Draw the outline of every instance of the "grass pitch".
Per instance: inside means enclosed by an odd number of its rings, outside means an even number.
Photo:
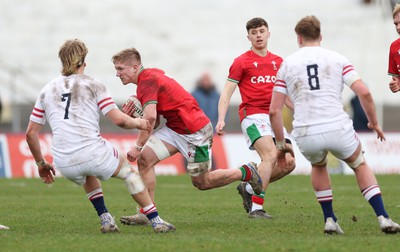
[[[38,179],[0,179],[0,223],[9,226],[11,230],[0,230],[0,251],[173,251],[339,251],[398,251],[400,244],[400,234],[388,235],[381,233],[372,209],[359,192],[354,176],[332,175],[334,195],[334,208],[340,224],[345,233],[343,236],[323,234],[323,215],[312,189],[309,176],[289,176],[270,185],[266,195],[265,210],[275,217],[271,220],[250,220],[241,205],[241,199],[236,190],[237,183],[221,188],[208,191],[200,191],[192,186],[189,176],[159,176],[157,182],[156,203],[161,217],[177,226],[177,232],[165,234],[155,234],[150,227],[130,226],[119,225],[121,232],[113,234],[101,234],[99,220],[94,209],[88,200],[82,188],[62,178],[57,178],[53,185],[45,185]],[[108,210],[118,219],[122,215],[134,213],[136,205],[131,199],[122,182],[115,179],[103,182],[103,189]],[[400,175],[380,175],[378,177],[387,211],[396,222],[400,222]]]

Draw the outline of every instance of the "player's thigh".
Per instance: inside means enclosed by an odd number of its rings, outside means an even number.
[[[173,151],[174,153],[179,152],[184,156],[188,163],[199,162],[205,162],[211,159],[211,149],[213,137],[212,125],[209,123],[197,132],[190,134],[181,134],[177,133],[165,126],[159,130],[153,135],[165,143],[170,152]]]
[[[102,180],[106,180],[110,178],[114,173],[117,169],[120,161],[119,158],[120,152],[109,142],[105,139],[105,144],[97,148],[95,152],[98,156],[95,156],[89,161],[79,164],[71,166],[62,167],[58,167],[62,175],[68,179],[82,186],[86,181],[86,176],[93,176],[98,178]],[[86,155],[93,156],[93,151],[87,151]],[[80,155],[86,151],[80,151]]]
[[[270,121],[269,114],[255,114],[247,117],[242,120],[241,125],[242,131],[244,135],[247,144],[250,150],[256,149],[255,145],[258,140],[263,137],[267,136],[273,139],[274,135]],[[290,139],[290,138],[285,128],[284,131],[284,135],[286,139]]]
[[[144,169],[147,167],[151,167],[163,160],[173,155],[178,152],[177,148],[173,145],[167,142],[165,139],[169,139],[169,137],[164,137],[160,134],[156,134],[151,136],[144,147],[141,154],[138,159],[139,169]]]
[[[262,160],[268,160],[275,159],[276,155],[276,147],[272,138],[272,136],[263,136],[259,138],[258,138],[253,145],[254,148],[257,152],[261,159]]]
[[[330,149],[332,154],[337,158],[343,160],[350,159],[348,158],[353,156],[357,157],[361,150],[361,144],[358,135],[355,131],[352,126],[350,127],[344,127],[340,130],[336,132],[331,134],[330,139],[332,139]],[[349,160],[352,161],[354,160]]]

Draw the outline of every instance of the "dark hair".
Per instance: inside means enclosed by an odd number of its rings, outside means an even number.
[[[255,29],[264,25],[265,26],[268,28],[268,24],[263,18],[257,17],[255,18],[254,18],[248,21],[246,25],[247,32],[249,32],[250,29]]]
[[[297,24],[295,28],[295,32],[304,39],[307,40],[315,40],[320,38],[321,30],[321,26],[320,22],[317,17],[313,16],[307,16],[301,19]]]

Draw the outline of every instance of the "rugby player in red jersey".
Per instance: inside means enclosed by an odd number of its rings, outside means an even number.
[[[293,152],[278,156],[274,142],[274,137],[269,118],[269,108],[271,100],[273,86],[276,79],[276,74],[283,59],[267,50],[268,41],[270,34],[267,22],[263,19],[258,17],[248,21],[246,27],[248,33],[247,37],[251,44],[251,49],[235,59],[229,70],[229,75],[223,91],[220,98],[218,110],[219,116],[216,132],[220,135],[224,134],[225,120],[231,97],[237,86],[241,94],[242,102],[239,107],[239,114],[242,130],[248,146],[252,150],[256,150],[260,157],[261,161],[258,167],[263,183],[263,192],[253,194],[253,189],[247,183],[240,183],[237,188],[243,199],[243,205],[250,218],[264,218],[268,219],[272,217],[263,210],[265,191],[269,183],[278,180],[291,172],[295,166],[295,162]],[[287,143],[291,146],[289,137],[285,130],[285,136]]]
[[[130,150],[127,155],[131,163],[137,159],[139,171],[154,201],[156,182],[154,167],[157,163],[179,152],[185,157],[188,163],[187,170],[191,177],[193,185],[200,190],[205,190],[220,187],[236,181],[248,181],[259,194],[262,190],[262,182],[255,164],[251,162],[242,166],[238,169],[222,169],[211,171],[211,149],[213,138],[213,128],[209,119],[201,109],[192,95],[173,79],[167,76],[162,70],[153,68],[143,68],[139,52],[134,48],[129,48],[119,52],[112,57],[117,76],[125,86],[130,83],[137,85],[136,94],[143,107],[143,118],[148,120],[152,126],[157,126],[161,114],[167,123],[153,132],[140,131],[138,138],[134,146]],[[142,213],[138,211],[137,215],[120,217],[123,224],[145,224],[149,222]],[[123,111],[130,115],[134,106],[132,102],[123,107]]]
[[[389,84],[390,90],[394,93],[398,92],[400,89],[400,38],[391,43],[389,57],[388,74],[392,76],[392,80]],[[396,4],[393,11],[393,21],[397,32],[400,36],[400,4]]]

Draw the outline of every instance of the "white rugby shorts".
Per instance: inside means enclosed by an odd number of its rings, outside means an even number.
[[[105,144],[97,151],[104,153],[104,155],[99,155],[95,157],[91,160],[77,165],[71,166],[57,167],[57,164],[55,164],[57,168],[61,173],[65,177],[70,180],[82,186],[86,181],[86,176],[94,176],[102,180],[107,180],[113,175],[117,168],[119,164],[119,152],[111,143],[104,139]],[[92,155],[90,152],[86,155]]]
[[[269,116],[268,114],[254,114],[244,118],[241,123],[241,127],[247,144],[250,150],[254,150],[253,146],[256,140],[264,136],[271,136],[274,138],[275,136],[272,129]],[[285,139],[291,140],[291,138],[284,127],[284,135]]]
[[[332,153],[336,158],[343,160],[351,156],[355,152],[357,148],[360,143],[358,136],[353,127],[351,120],[346,120],[346,122],[342,123],[342,127],[340,129],[323,133],[321,133],[297,137],[294,136],[295,141],[301,152],[308,161],[312,164],[318,163],[324,160],[328,153],[328,151]],[[325,127],[322,124],[321,127]]]
[[[174,146],[185,158],[189,163],[198,163],[205,162],[211,159],[211,150],[213,138],[213,131],[212,124],[210,123],[198,131],[192,134],[181,134],[177,133],[169,128],[165,125],[155,132],[153,136]]]

